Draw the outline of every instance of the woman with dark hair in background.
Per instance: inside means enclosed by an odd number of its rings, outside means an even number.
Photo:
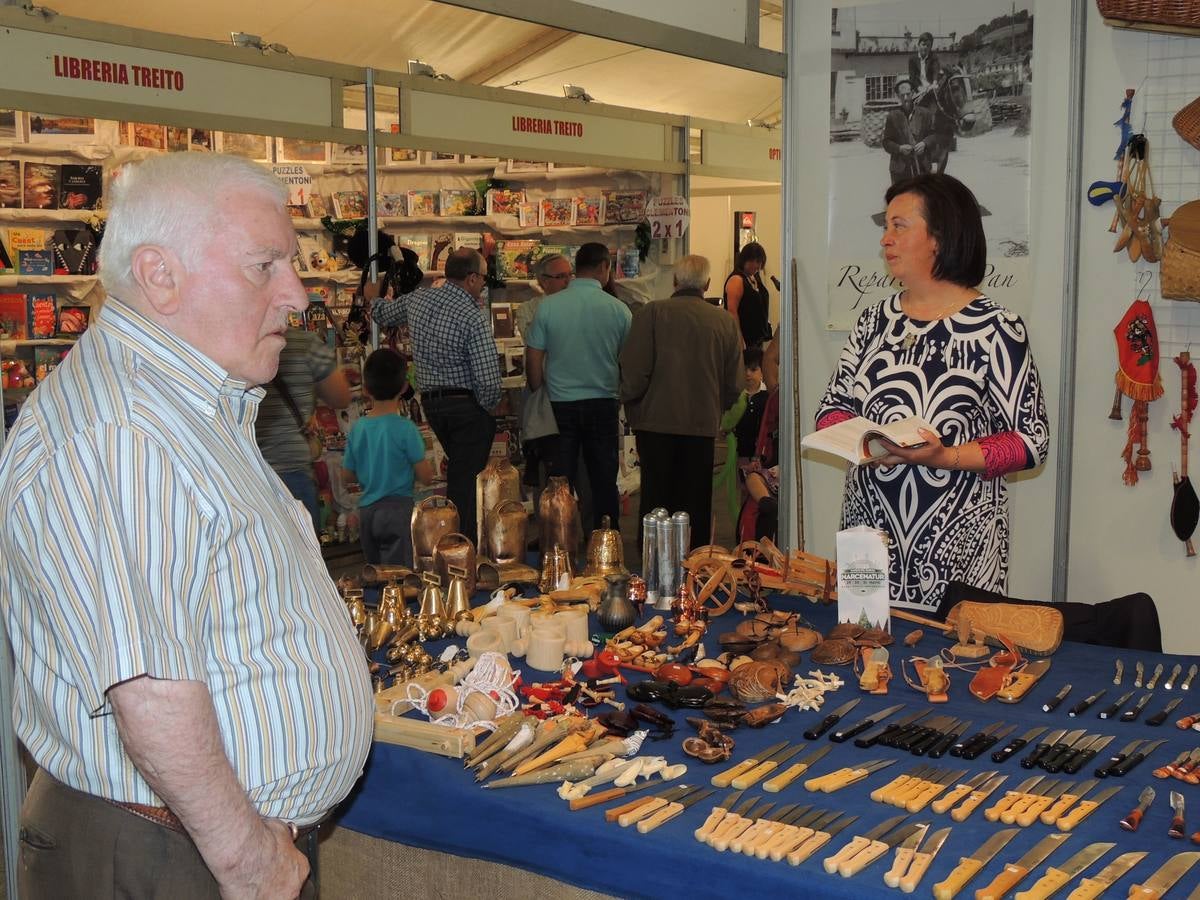
[[[880,244],[892,275],[904,283],[904,290],[865,310],[850,334],[815,417],[818,430],[859,415],[880,424],[918,415],[934,426],[941,437],[922,430],[926,445],[908,450],[888,443],[889,455],[877,463],[852,467],[846,476],[842,526],[868,525],[885,531],[891,537],[890,568],[891,602],[912,607],[937,606],[950,579],[1004,594],[1007,586],[1009,531],[1005,475],[1041,464],[1048,450],[1049,429],[1042,389],[1022,319],[977,291],[986,268],[986,243],[977,200],[968,188],[949,175],[926,174],[894,184],[887,192],[886,227]]]
[[[727,278],[723,290],[724,305],[738,322],[744,348],[760,348],[772,338],[772,331],[769,319],[769,293],[761,277],[766,265],[766,255],[763,246],[756,242],[749,242],[741,248],[735,261],[735,269]]]

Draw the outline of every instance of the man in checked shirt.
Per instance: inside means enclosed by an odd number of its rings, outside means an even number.
[[[380,299],[373,304],[371,315],[380,326],[407,325],[411,337],[417,385],[426,418],[447,455],[447,495],[458,510],[462,534],[476,535],[475,478],[487,463],[495,433],[494,411],[501,399],[501,374],[489,317],[479,306],[486,281],[486,263],[478,251],[464,247],[449,254],[445,264],[445,284],[435,288],[423,288],[393,299]]]

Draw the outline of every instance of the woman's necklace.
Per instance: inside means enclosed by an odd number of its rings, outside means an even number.
[[[918,317],[905,312],[906,321],[905,326],[906,332],[901,342],[901,348],[906,351],[911,350],[918,340],[918,334],[912,325],[912,321],[932,322],[956,313],[972,302],[973,298],[964,302],[962,298],[956,298],[952,303],[944,304],[929,315]]]

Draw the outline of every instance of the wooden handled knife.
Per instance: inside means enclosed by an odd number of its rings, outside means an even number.
[[[1110,798],[1122,788],[1119,786],[1104,789],[1090,799],[1082,800],[1073,810],[1055,821],[1054,826],[1062,831],[1071,831],[1082,821],[1086,818],[1100,805]]]
[[[704,842],[731,808],[740,800],[745,791],[735,791],[726,796],[721,802],[713,807],[709,815],[701,827],[694,832],[694,837],[699,841]]]
[[[1049,867],[1043,876],[1028,889],[1015,895],[1015,900],[1046,900],[1113,848],[1116,843],[1092,843],[1074,855],[1062,865]]]
[[[933,886],[933,896],[938,900],[952,900],[992,859],[1002,849],[1019,833],[1019,829],[1006,829],[993,834],[974,853],[960,858],[959,862],[946,879]]]
[[[919,838],[923,836],[929,824],[907,824],[894,829],[885,836],[870,842],[867,847],[840,863],[836,871],[845,878],[854,876],[883,856],[891,849],[915,834]]]
[[[892,865],[883,877],[884,883],[890,887],[898,887],[903,876],[909,869],[918,847],[928,831],[928,823],[924,823],[918,826],[897,844],[895,856]]]
[[[907,816],[899,815],[886,820],[863,834],[855,835],[851,840],[835,853],[823,860],[823,867],[827,873],[831,874],[837,871],[842,862],[850,860],[857,854],[868,847],[871,843],[898,826]]]
[[[790,865],[797,866],[808,859],[814,853],[827,844],[843,830],[857,820],[858,815],[841,818],[821,829],[816,830],[809,838],[790,851],[785,858]]]
[[[950,833],[950,826],[940,829],[928,838],[923,846],[915,853],[907,871],[898,883],[902,893],[913,893]]]
[[[775,770],[782,764],[806,748],[807,744],[800,744],[794,747],[786,748],[769,757],[750,769],[734,777],[731,781],[731,786],[737,789],[747,789]]]
[[[1004,796],[984,812],[984,816],[987,821],[995,822],[1000,820],[1003,813],[1019,800],[1030,792],[1038,783],[1042,782],[1045,776],[1032,776],[1012,790],[1007,791]]]
[[[974,900],[1000,900],[1027,876],[1029,872],[1048,858],[1070,835],[1063,833],[1058,833],[1046,836],[1014,863],[1007,863],[1004,868],[993,880],[990,884],[976,891]]]
[[[960,805],[951,811],[950,816],[955,822],[962,822],[1007,780],[1008,775],[1000,775],[992,778],[977,789],[972,791]]]
[[[782,741],[767,748],[757,755],[743,760],[724,772],[715,775],[709,780],[713,787],[724,788],[729,787],[734,778],[756,767],[759,763],[789,746],[789,741]]]
[[[1092,779],[1078,784],[1068,783],[1067,789],[1047,808],[1041,812],[1039,817],[1042,823],[1051,826],[1069,810],[1074,804],[1091,790],[1099,783],[1097,779]]]
[[[1146,882],[1136,885],[1130,889],[1129,898],[1138,898],[1138,900],[1156,900],[1164,894],[1200,860],[1200,852],[1195,851],[1177,854],[1161,867]]]
[[[1092,877],[1082,879],[1079,885],[1067,896],[1067,900],[1094,900],[1147,856],[1147,852],[1131,852],[1118,856],[1096,875]]]
[[[661,809],[649,816],[637,822],[637,829],[639,833],[645,834],[677,816],[692,805],[705,799],[715,792],[710,788],[706,788],[683,799],[670,802]]]
[[[812,765],[820,760],[833,749],[830,745],[825,745],[807,755],[791,765],[787,769],[771,778],[763,784],[763,790],[773,793],[781,791],[810,769]]]

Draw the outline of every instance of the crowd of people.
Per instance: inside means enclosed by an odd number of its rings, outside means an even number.
[[[296,241],[282,185],[263,168],[234,156],[168,153],[127,167],[114,187],[99,270],[109,300],[63,364],[27,400],[0,457],[0,606],[15,657],[14,723],[38,770],[21,811],[21,896],[312,896],[313,829],[358,781],[370,745],[374,706],[362,652],[320,553],[302,479],[289,485],[268,465],[254,432],[268,384],[280,395],[274,420],[302,422],[315,396],[336,395],[329,360],[311,347],[282,369],[290,315],[306,309],[308,297],[291,263]],[[847,472],[842,525],[869,524],[890,534],[892,602],[933,605],[951,578],[1003,592],[1009,539],[1004,475],[1042,463],[1050,439],[1044,399],[1022,320],[977,291],[987,261],[978,205],[968,189],[949,176],[925,174],[890,187],[882,254],[904,290],[862,312],[816,412],[818,428],[858,415],[881,422],[918,414],[935,426],[926,443]],[[642,506],[689,511],[695,544],[709,541],[713,448],[724,411],[741,403],[753,418],[731,433],[745,459],[754,519],[768,519],[778,498],[779,346],[758,307],[765,254],[748,247],[725,285],[728,310],[707,302],[711,267],[702,256],[686,256],[674,267],[674,294],[632,311],[605,290],[611,265],[604,245],[585,244],[574,261],[546,259],[536,275],[548,287],[528,326],[530,388],[545,391],[558,439],[542,453],[552,473],[575,477],[581,456],[596,500],[593,524],[614,513],[619,404],[623,403],[643,461]],[[424,412],[448,456],[448,490],[468,534],[475,533],[475,479],[491,451],[501,374],[481,301],[488,271],[479,252],[463,248],[448,256],[444,284],[373,303],[376,322],[407,324]],[[367,359],[363,381],[375,407],[351,432],[346,465],[363,484],[364,533],[381,559],[404,559],[403,522],[414,479],[431,478],[414,425],[396,414],[407,368],[399,355],[382,349]],[[306,472],[305,452],[295,446],[283,471]]]

